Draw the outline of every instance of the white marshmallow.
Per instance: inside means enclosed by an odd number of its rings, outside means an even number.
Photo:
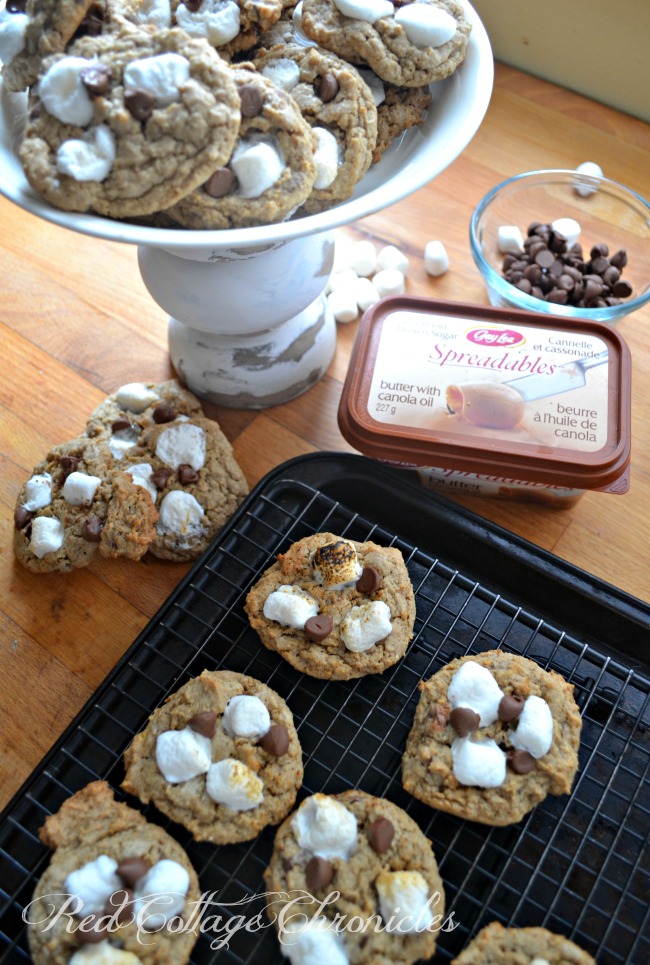
[[[101,483],[101,479],[95,476],[86,474],[78,471],[74,471],[68,475],[62,489],[62,494],[64,498],[70,505],[77,506],[89,506],[92,502],[95,496],[97,490]]]
[[[334,0],[334,5],[344,16],[365,21],[370,23],[374,23],[379,19],[393,16],[394,12],[394,8],[393,3],[388,0]]]
[[[212,765],[206,776],[206,790],[209,796],[217,803],[222,804],[236,811],[245,811],[253,809],[261,804],[263,799],[263,783],[259,777],[242,762],[231,758],[227,758]]]
[[[64,539],[64,526],[57,518],[41,516],[33,519],[31,526],[30,549],[37,558],[41,559],[46,555],[56,551],[62,546]]]
[[[191,36],[206,38],[212,46],[219,47],[234,39],[240,31],[240,9],[238,4],[232,0],[203,0],[199,11],[193,12],[183,3],[179,4],[176,10],[176,23]]]
[[[82,70],[87,69],[92,62],[84,58],[72,57],[64,57],[49,68],[39,82],[38,91],[41,100],[47,112],[64,123],[84,127],[92,121],[94,114],[94,105],[81,79]]]
[[[424,3],[413,3],[407,6],[399,8],[395,14],[395,21],[402,25],[411,44],[420,48],[429,47],[437,48],[451,40],[456,33],[457,23],[453,16],[441,9],[432,5]]]
[[[85,944],[72,954],[67,965],[140,965],[141,961],[134,953],[115,947],[107,939],[95,944]]]
[[[135,484],[145,489],[149,494],[154,504],[156,503],[158,496],[158,491],[155,485],[152,481],[153,471],[153,467],[147,463],[142,463],[130,466],[125,470],[132,479]]]
[[[180,87],[190,79],[190,63],[187,58],[172,52],[165,53],[129,62],[123,72],[123,85],[125,89],[143,90],[155,98],[156,107],[165,107],[179,100],[180,96]]]
[[[294,60],[287,58],[277,58],[264,65],[261,71],[262,75],[268,79],[277,86],[288,92],[294,89],[300,81],[300,67]]]
[[[284,160],[275,146],[265,141],[247,141],[242,139],[235,148],[230,161],[230,166],[237,178],[238,184],[238,195],[243,198],[257,198],[274,185],[282,174],[285,168]]]
[[[453,774],[462,785],[488,788],[500,786],[504,782],[506,775],[506,756],[493,739],[486,739],[479,742],[469,738],[455,738],[451,746]]]
[[[118,862],[106,855],[101,855],[72,872],[66,877],[63,888],[66,893],[78,896],[81,901],[84,915],[102,912],[111,894],[118,890],[123,890],[124,885],[121,879],[116,873]]]
[[[172,426],[161,433],[156,444],[156,455],[167,465],[176,470],[181,465],[190,465],[196,472],[204,466],[206,453],[206,441],[205,432],[202,427],[193,424],[181,423]]]
[[[204,522],[205,514],[199,502],[190,493],[178,490],[173,490],[165,495],[159,507],[159,518],[156,531],[161,535],[174,535],[178,537],[183,537],[186,543],[200,537],[204,531]]]
[[[547,959],[538,956],[534,956],[536,957],[530,961],[529,965],[550,965]]]
[[[264,604],[263,613],[266,618],[277,622],[284,626],[302,629],[309,618],[318,615],[318,604],[312,597],[298,586],[282,585],[268,596]]]
[[[361,240],[353,244],[350,251],[349,265],[359,276],[366,277],[370,276],[376,271],[377,265],[377,253],[374,244],[368,240]]]
[[[321,793],[316,793],[302,803],[291,819],[291,826],[299,847],[312,854],[330,860],[336,858],[347,860],[356,849],[357,835],[357,821],[354,814],[333,798]]]
[[[452,709],[460,707],[469,708],[480,716],[480,727],[485,727],[497,720],[499,703],[504,695],[494,677],[488,669],[474,661],[466,661],[454,674],[448,688],[447,697]]]
[[[314,551],[311,562],[314,579],[321,585],[325,586],[332,590],[337,590],[350,585],[358,580],[362,573],[362,568],[359,562],[355,546],[349,540],[336,540],[338,541],[323,544]]]
[[[79,182],[103,182],[111,172],[116,155],[116,143],[113,133],[107,125],[100,125],[85,133],[81,138],[70,139],[61,143],[57,150],[57,170]]]
[[[25,47],[26,30],[29,22],[29,17],[25,14],[12,14],[7,19],[0,22],[0,64],[9,65],[14,59]]]
[[[567,246],[570,247],[576,243],[581,233],[581,225],[573,218],[564,217],[564,218],[555,219],[551,224],[551,228],[565,237],[567,242]]]
[[[327,297],[328,305],[336,322],[347,323],[354,321],[358,315],[358,308],[355,293],[350,287],[342,287],[334,290]]]
[[[384,83],[371,69],[357,66],[356,68],[364,81],[370,89],[375,105],[378,106],[384,102],[386,95]]]
[[[183,909],[190,884],[189,872],[179,863],[169,859],[161,859],[137,882],[134,891],[134,910],[136,915],[140,915],[143,925],[150,929],[161,928],[172,918],[180,913]]]
[[[598,178],[603,176],[603,172],[600,166],[594,162],[587,161],[579,165],[576,169],[577,174],[585,175],[589,178]],[[590,183],[585,179],[577,178],[575,185],[575,190],[578,195],[582,197],[588,197],[594,194],[598,189],[597,185]]]
[[[339,231],[335,231],[335,244],[334,259],[332,273],[339,273],[350,268],[350,264],[351,252],[353,243],[348,236]]]
[[[149,24],[161,29],[165,29],[171,27],[171,5],[170,0],[141,0],[139,8],[137,12],[137,18],[140,23]]]
[[[21,505],[26,510],[32,512],[50,505],[52,501],[52,477],[50,473],[35,474],[28,480],[25,486],[25,500]]]
[[[402,294],[405,290],[405,279],[401,272],[396,269],[384,269],[376,273],[372,280],[377,290],[382,298],[388,295]]]
[[[390,609],[384,601],[369,601],[358,606],[353,606],[348,612],[340,627],[340,635],[347,649],[353,652],[364,652],[381,640],[385,639],[390,633],[392,629]]]
[[[433,915],[429,904],[430,898],[428,885],[422,874],[417,871],[384,871],[380,872],[375,881],[375,885],[379,899],[380,912],[388,933],[408,934],[425,930],[433,921]]]
[[[129,383],[120,387],[116,393],[116,400],[119,406],[132,412],[139,413],[160,400],[154,391],[142,383]]]
[[[407,276],[410,262],[407,256],[394,245],[387,245],[380,250],[377,257],[377,265],[379,269],[383,269],[394,268],[401,272],[403,276]]]
[[[332,923],[323,916],[317,916],[305,922],[301,921],[297,922],[290,921],[280,931],[281,950],[292,965],[349,965],[349,958],[345,950],[342,936],[332,927]]]
[[[232,736],[255,740],[265,735],[271,727],[271,719],[268,709],[261,699],[253,695],[236,695],[228,701],[224,711],[222,723],[225,731]]]
[[[380,296],[373,282],[368,278],[358,278],[353,287],[353,293],[360,311],[364,312],[379,300]]]
[[[347,268],[340,271],[336,271],[331,275],[328,283],[330,291],[333,291],[340,288],[349,288],[354,287],[359,279],[359,277],[355,271],[351,268]]]
[[[547,702],[538,696],[531,695],[526,700],[521,714],[518,719],[516,729],[511,735],[511,743],[515,748],[525,750],[537,759],[543,757],[551,748],[553,737],[553,718]]]
[[[515,254],[523,252],[523,236],[519,227],[512,225],[500,225],[497,230],[497,239],[499,250],[503,253],[513,253]]]
[[[201,774],[207,773],[211,765],[211,742],[209,738],[196,732],[188,726],[181,730],[165,731],[158,735],[156,742],[155,753],[157,766],[166,781],[171,784],[183,783]]]
[[[325,189],[333,183],[338,173],[339,165],[339,146],[335,136],[329,130],[315,126],[312,130],[317,139],[317,146],[313,157],[316,167],[316,176],[313,187],[317,189]]]
[[[108,446],[113,457],[118,460],[122,458],[127,450],[131,448],[136,444],[136,440],[120,438],[114,435],[109,440]]]
[[[437,277],[442,275],[448,271],[449,267],[449,257],[444,245],[440,240],[432,240],[427,243],[425,247],[424,260],[425,269],[426,273],[433,277]]]

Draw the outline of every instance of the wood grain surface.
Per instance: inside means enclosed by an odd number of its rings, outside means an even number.
[[[0,251],[3,281],[0,302],[1,377],[0,388],[0,806],[6,803],[186,572],[187,566],[148,558],[139,563],[103,561],[69,575],[35,576],[16,563],[12,550],[13,510],[19,487],[50,446],[78,434],[92,408],[125,381],[162,380],[173,375],[167,353],[167,319],[147,293],[140,277],[134,248],[80,235],[44,222],[0,198]],[[398,245],[412,259],[407,291],[452,300],[488,303],[468,248],[468,224],[472,209],[485,192],[505,177],[539,167],[574,167],[586,160],[597,161],[607,175],[650,197],[650,128],[645,123],[502,65],[497,65],[495,88],[486,119],[476,137],[449,169],[408,199],[345,229],[348,237]],[[650,419],[650,306],[628,317],[618,328],[633,356],[633,451],[630,493],[622,497],[588,492],[574,508],[560,512],[537,505],[457,496],[469,508],[644,600],[650,600],[650,451],[646,441]],[[205,408],[223,426],[251,486],[273,467],[295,455],[322,449],[349,450],[336,425],[336,411],[357,324],[339,325],[336,356],[325,378],[297,401],[260,412]],[[450,255],[450,271],[436,280],[426,275],[422,256],[427,240],[442,239]]]

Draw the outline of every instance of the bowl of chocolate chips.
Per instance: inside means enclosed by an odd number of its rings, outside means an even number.
[[[500,183],[484,196],[473,212],[470,225],[470,243],[474,260],[484,280],[491,305],[614,324],[650,300],[650,204],[633,190],[592,171],[597,165],[584,165],[575,170],[542,170],[517,175]]]

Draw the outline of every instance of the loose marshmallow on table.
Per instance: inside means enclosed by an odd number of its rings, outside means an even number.
[[[119,388],[115,396],[117,404],[121,407],[132,412],[139,413],[160,400],[159,396],[152,390],[142,383],[127,383]]]
[[[576,172],[591,177],[603,177],[603,172],[600,166],[594,162],[587,161],[582,163],[576,168]],[[588,197],[597,192],[597,187],[587,183],[576,178],[575,190],[578,195],[582,197]]]
[[[519,227],[512,225],[500,225],[497,230],[497,239],[499,250],[503,253],[519,253],[523,251],[523,236]]]
[[[422,931],[433,923],[433,915],[429,904],[430,898],[428,884],[419,871],[389,871],[383,870],[376,876],[375,885],[379,898],[380,911],[387,933],[407,934]]]
[[[302,803],[291,819],[291,826],[299,847],[312,854],[330,860],[336,858],[347,860],[356,848],[357,834],[357,820],[353,813],[340,803],[324,794],[316,793]]]
[[[341,14],[347,17],[373,23],[384,17],[393,17],[395,10],[393,3],[388,0],[334,0],[334,4]]]
[[[153,467],[147,463],[143,463],[129,466],[126,471],[135,484],[145,489],[149,494],[155,505],[158,497],[158,491],[152,480],[153,472]]]
[[[332,590],[337,590],[350,585],[358,580],[362,572],[355,547],[348,540],[337,540],[336,542],[324,544],[315,551],[311,560],[312,569],[315,580],[320,584]]]
[[[500,786],[504,782],[506,775],[506,756],[493,739],[476,741],[469,737],[464,738],[455,738],[451,747],[453,771],[455,777],[463,785],[487,788]]]
[[[303,919],[296,922],[291,920],[281,929],[280,936],[282,953],[289,961],[291,965],[349,965],[349,958],[345,950],[342,937],[325,916],[317,916],[306,921]]]
[[[25,486],[25,500],[22,504],[23,509],[32,512],[50,505],[52,501],[52,475],[47,473],[33,475],[27,482]]]
[[[68,965],[140,965],[141,960],[133,953],[113,946],[107,939],[94,944],[85,944],[78,948],[69,959]]]
[[[446,250],[442,242],[438,240],[433,240],[426,243],[424,256],[425,270],[431,276],[436,277],[445,273],[449,268],[449,258]]]
[[[335,181],[339,167],[339,145],[334,135],[325,128],[315,126],[312,130],[317,139],[317,146],[314,155],[314,160],[316,167],[316,177],[313,187],[320,190],[328,187]]]
[[[427,3],[414,3],[396,10],[395,19],[404,29],[408,39],[415,47],[439,47],[451,40],[457,31],[457,23],[453,16],[439,8]]]
[[[278,58],[264,65],[261,71],[262,75],[271,81],[277,86],[288,92],[294,89],[300,81],[300,68],[297,62],[289,58]]]
[[[547,702],[538,696],[531,695],[526,700],[515,731],[511,735],[511,743],[515,748],[525,750],[537,759],[544,756],[551,748],[553,736],[553,718]]]
[[[381,297],[398,294],[403,294],[405,290],[405,280],[403,275],[399,270],[392,268],[382,270],[376,273],[372,280],[375,287]]]
[[[567,217],[562,217],[554,220],[551,224],[551,228],[563,236],[566,240],[568,249],[576,243],[581,233],[581,226],[575,219]]]
[[[260,197],[264,192],[273,186],[283,173],[285,166],[284,161],[278,150],[273,144],[260,140],[256,141],[241,139],[231,156],[230,165],[238,181],[237,195],[242,198],[253,199]]]
[[[225,732],[232,736],[250,739],[257,739],[265,735],[271,727],[271,721],[269,711],[261,699],[253,695],[236,695],[228,701],[223,714],[223,725]]]
[[[206,777],[206,790],[209,796],[217,803],[222,804],[236,811],[245,811],[253,809],[261,804],[263,799],[263,783],[259,777],[242,762],[231,758],[227,758],[212,765],[209,770]]]
[[[358,278],[352,286],[352,292],[356,300],[359,310],[364,312],[381,298],[373,282],[368,278]]]
[[[49,553],[57,551],[62,546],[64,539],[64,526],[57,518],[41,516],[33,520],[31,526],[30,550],[39,560]]]
[[[116,155],[116,144],[114,135],[107,125],[100,125],[85,133],[81,138],[74,138],[62,142],[57,150],[57,170],[79,182],[101,182],[107,178],[111,171]]]
[[[89,69],[90,62],[86,58],[72,57],[64,57],[53,64],[42,77],[38,85],[39,96],[47,112],[64,123],[84,127],[92,121],[94,114],[94,104],[81,78],[82,71]]]
[[[480,726],[485,727],[497,720],[499,704],[504,695],[492,673],[480,664],[474,661],[467,661],[461,665],[454,674],[447,691],[447,698],[452,709],[459,707],[466,707],[476,712],[480,718]]]
[[[30,19],[25,13],[8,15],[0,20],[0,63],[8,66],[25,47],[26,30]]]
[[[359,276],[366,277],[370,276],[376,271],[377,263],[377,253],[374,245],[369,240],[362,240],[357,242],[353,243],[349,255],[349,267],[353,269]]]
[[[391,245],[387,245],[380,250],[377,257],[377,265],[379,269],[386,269],[393,268],[399,271],[406,277],[409,267],[409,258],[395,246]]]
[[[158,438],[156,445],[156,455],[164,462],[173,469],[177,469],[181,465],[188,465],[196,471],[200,470],[205,463],[206,447],[205,431],[200,427],[192,424],[182,423],[173,426],[163,431]]]
[[[390,616],[390,609],[384,601],[370,601],[357,606],[353,606],[348,612],[340,627],[340,635],[347,649],[353,652],[364,652],[381,640],[385,639],[390,634],[392,627]]]
[[[328,305],[336,322],[346,323],[354,321],[358,315],[358,307],[355,294],[352,287],[344,286],[331,291],[327,297]]]
[[[318,615],[318,603],[307,593],[298,586],[282,585],[269,595],[264,603],[263,612],[266,618],[277,622],[284,626],[302,629],[309,618]]]
[[[74,471],[68,475],[62,489],[62,494],[64,498],[70,505],[77,506],[90,506],[101,483],[101,479],[95,476],[86,474],[78,471]]]
[[[351,288],[356,284],[359,279],[358,274],[351,268],[346,268],[339,271],[333,272],[328,282],[328,288],[330,292],[341,288]]]
[[[211,44],[216,47],[222,46],[237,36],[240,30],[240,9],[238,4],[232,0],[203,0],[198,10],[194,10],[184,3],[178,5],[175,13],[177,25],[194,37],[203,37]]]
[[[157,532],[161,535],[173,535],[190,540],[200,537],[204,530],[204,509],[191,493],[178,490],[173,490],[165,495],[159,507],[159,519],[157,525]]]
[[[204,736],[188,726],[181,730],[165,731],[158,735],[155,750],[156,762],[160,771],[167,782],[173,784],[183,783],[201,774],[207,773],[211,764],[211,742],[209,738]]]
[[[136,915],[140,915],[144,926],[151,930],[163,927],[170,919],[179,914],[183,909],[190,884],[189,872],[179,863],[169,859],[161,859],[153,865],[147,873],[137,881],[134,891],[134,908]]]
[[[101,855],[92,861],[73,871],[66,877],[63,888],[66,893],[78,896],[82,904],[83,915],[102,912],[108,899],[113,892],[124,889],[124,884],[116,872],[118,865],[117,861],[106,855]]]

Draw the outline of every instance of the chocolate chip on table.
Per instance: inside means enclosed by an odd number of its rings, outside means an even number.
[[[322,613],[309,618],[306,622],[304,628],[305,636],[313,642],[322,642],[331,632],[333,628],[333,619],[327,614]]]
[[[15,509],[14,516],[14,524],[16,529],[21,530],[25,529],[34,517],[34,513],[20,506]]]
[[[171,472],[163,468],[153,471],[151,478],[155,486],[159,490],[163,490],[166,486]]]
[[[506,759],[508,764],[516,774],[524,775],[531,772],[536,767],[536,759],[528,751],[521,749],[515,749],[506,751]]]
[[[93,515],[87,517],[84,522],[82,528],[82,535],[85,540],[96,543],[100,542],[103,525],[103,521],[97,516]]]
[[[308,862],[305,869],[305,882],[310,893],[321,890],[332,882],[334,875],[334,867],[330,861],[319,856],[314,856]]]
[[[217,714],[214,712],[206,711],[194,715],[188,722],[188,726],[194,731],[205,737],[211,738],[215,735]]]
[[[128,89],[124,91],[124,102],[127,109],[134,119],[139,121],[143,121],[149,118],[153,112],[155,105],[155,98],[147,91],[140,89]]]
[[[235,179],[234,175],[231,169],[227,167],[218,167],[204,185],[204,189],[209,196],[217,199],[225,196],[229,194],[233,187]]]
[[[339,84],[334,74],[328,72],[321,77],[318,86],[318,96],[323,103],[328,103],[336,97],[340,89]]]
[[[524,704],[524,698],[516,695],[505,695],[501,699],[498,708],[498,719],[503,722],[509,722],[518,718],[521,714]]]
[[[162,402],[155,407],[152,414],[153,419],[156,424],[164,424],[174,420],[176,416],[175,408],[168,402]]]
[[[366,830],[366,836],[371,847],[377,854],[384,854],[389,848],[394,838],[395,830],[391,821],[386,818],[382,817],[372,822]]]
[[[82,69],[80,72],[80,78],[88,94],[92,98],[102,97],[108,91],[112,75],[110,69],[106,66],[98,62]]]
[[[362,573],[356,584],[356,590],[365,595],[370,595],[380,589],[383,583],[383,577],[381,572],[375,567],[369,566],[363,568]]]
[[[151,867],[151,863],[141,856],[134,856],[123,859],[117,866],[116,873],[128,887],[133,887],[143,877],[147,874]]]
[[[59,458],[59,465],[63,473],[64,478],[67,478],[72,472],[76,471],[79,463],[78,457],[65,455]]]
[[[179,482],[183,485],[188,485],[197,482],[199,478],[199,473],[188,464],[181,464],[178,468],[178,474]]]
[[[259,87],[253,83],[245,84],[239,88],[240,106],[240,110],[242,117],[250,118],[259,115],[262,110],[264,99]]]
[[[480,727],[480,718],[479,714],[469,708],[461,707],[452,709],[449,717],[449,721],[459,737],[463,737],[467,736]]]
[[[275,757],[282,757],[287,753],[290,741],[287,729],[283,724],[273,724],[267,732],[259,741],[260,746],[268,753]]]

